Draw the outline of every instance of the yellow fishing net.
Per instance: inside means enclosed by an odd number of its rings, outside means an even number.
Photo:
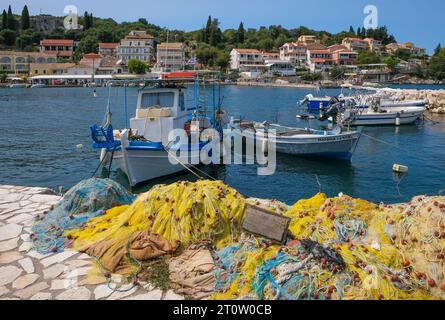
[[[179,241],[185,246],[199,240],[212,239],[218,248],[236,240],[241,231],[241,227],[245,212],[246,204],[245,199],[235,190],[218,181],[199,181],[195,183],[180,182],[169,185],[159,185],[154,187],[150,191],[139,196],[132,205],[117,207],[107,211],[103,216],[92,219],[80,229],[68,232],[67,236],[74,240],[74,249],[83,251],[95,244],[105,241],[111,242],[107,252],[103,252],[99,258],[103,260],[112,259],[116,251],[125,246],[135,232],[148,230],[162,236],[170,242]]]

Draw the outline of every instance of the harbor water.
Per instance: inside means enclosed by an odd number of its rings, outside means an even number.
[[[206,172],[232,186],[247,196],[278,199],[290,204],[301,198],[311,197],[320,190],[332,197],[341,192],[356,197],[360,197],[377,202],[398,203],[420,194],[436,195],[445,191],[445,116],[427,115],[435,121],[420,121],[414,125],[395,127],[368,127],[363,129],[363,134],[351,162],[322,159],[303,159],[279,154],[276,172],[273,176],[257,176],[257,166],[230,165],[205,168]],[[0,184],[50,187],[57,190],[62,186],[65,190],[83,179],[91,177],[98,163],[98,152],[91,148],[89,125],[102,122],[108,99],[108,89],[99,87],[95,98],[91,88],[42,88],[38,89],[0,89],[0,125],[2,136],[0,143]],[[302,112],[298,107],[297,102],[313,91],[305,89],[224,86],[221,93],[224,97],[223,108],[236,117],[260,121],[267,121],[289,126],[318,127],[317,123],[297,120],[296,115]],[[125,112],[124,89],[114,87],[111,92],[111,106],[114,128],[125,127]],[[186,172],[175,176],[156,180],[137,188],[132,192],[143,192],[155,184],[168,183],[179,180],[194,180],[194,176]],[[129,117],[135,113],[137,88],[129,88],[127,94]],[[409,174],[404,176],[394,174],[391,167],[396,163],[409,167]],[[125,176],[114,168],[110,176],[128,187]],[[338,95],[339,89],[324,90],[323,95]],[[431,89],[421,85],[419,89]]]

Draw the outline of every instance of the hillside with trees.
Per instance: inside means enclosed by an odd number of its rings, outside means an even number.
[[[27,5],[23,8],[20,15],[15,15],[10,5],[2,11],[0,26],[0,49],[32,51],[37,51],[40,40],[44,38],[55,39],[71,39],[79,42],[74,58],[79,61],[84,53],[97,52],[99,42],[118,42],[132,30],[144,30],[153,35],[157,43],[168,41],[173,42],[183,42],[187,45],[186,58],[195,55],[202,66],[208,68],[217,68],[223,70],[228,69],[230,57],[229,53],[234,48],[251,48],[264,51],[277,50],[286,42],[294,42],[300,35],[313,35],[321,39],[321,43],[327,46],[339,43],[346,37],[373,38],[382,41],[384,45],[396,42],[395,37],[389,33],[386,27],[381,27],[376,29],[354,28],[350,26],[348,30],[334,34],[326,31],[317,31],[304,26],[288,29],[280,25],[262,26],[257,29],[253,28],[247,28],[242,21],[237,28],[221,30],[219,18],[209,16],[201,29],[189,32],[178,30],[171,30],[149,23],[146,18],[141,18],[137,21],[118,23],[111,18],[105,19],[96,17],[90,12],[86,12],[78,18],[82,30],[71,30],[57,29],[48,34],[44,34],[32,28],[31,18]],[[358,64],[385,63],[393,70],[398,61],[410,59],[409,54],[402,52],[396,52],[395,57],[389,59],[370,52],[361,52],[358,58]],[[439,46],[431,62],[428,74],[437,79],[441,78],[443,73],[441,68],[445,65],[443,49]],[[61,24],[64,17],[59,17]]]

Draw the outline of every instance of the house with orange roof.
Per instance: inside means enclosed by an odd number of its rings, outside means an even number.
[[[367,50],[369,49],[369,45],[368,42],[360,38],[347,37],[342,40],[342,45],[344,45],[348,50],[357,52]]]
[[[348,50],[346,46],[342,45],[333,45],[329,47],[328,48],[332,55],[333,65],[342,66],[348,66],[355,65],[358,57],[358,53],[353,51]]]
[[[103,56],[109,56],[116,57],[117,55],[117,49],[119,45],[119,43],[99,43],[99,54],[101,54]]]
[[[230,56],[230,68],[233,70],[239,70],[244,67],[248,67],[252,66],[253,67],[264,66],[264,61],[263,54],[259,50],[255,49],[238,49],[236,48],[231,51]]]
[[[307,53],[307,64],[311,72],[323,72],[328,70],[333,67],[334,63],[332,53],[328,48],[321,49],[319,48],[311,49],[313,48],[308,48]]]
[[[303,42],[292,42],[290,43],[286,43],[281,47],[280,48],[280,60],[286,61],[289,62],[300,65],[304,65],[306,64],[307,56],[307,45]]]
[[[381,40],[377,40],[373,38],[365,38],[364,41],[366,41],[368,44],[368,49],[372,52],[374,52],[378,54],[382,53],[382,52],[384,48],[383,44]]]
[[[72,58],[77,45],[76,41],[65,39],[44,39],[40,41],[40,52],[48,54],[56,55],[58,57],[67,58],[71,59]]]

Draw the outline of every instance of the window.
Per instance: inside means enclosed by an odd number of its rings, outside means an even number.
[[[158,93],[148,93],[143,95],[142,97],[141,108],[147,108],[155,106],[168,107],[173,107],[174,97],[174,93],[172,92],[162,92]]]

